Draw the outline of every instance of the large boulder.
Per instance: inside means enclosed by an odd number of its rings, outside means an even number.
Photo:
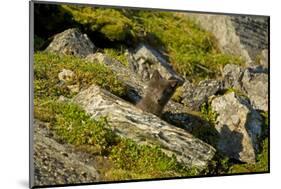
[[[236,31],[236,29],[231,16],[209,14],[185,13],[190,17],[191,17],[204,29],[212,33],[216,38],[218,42],[218,46],[221,51],[225,53],[240,56],[245,60],[247,64],[251,64],[252,60],[246,48],[241,42],[240,36]]]
[[[35,119],[33,126],[34,133],[33,148],[34,174],[33,185],[37,186],[65,184],[71,184],[84,183],[95,182],[99,181],[100,177],[93,164],[89,165],[84,162],[85,157],[81,158],[70,150],[74,147],[64,145],[59,143],[53,139],[53,134],[49,131],[47,123],[41,122]]]
[[[250,99],[251,103],[255,109],[264,111],[268,111],[268,74],[266,73],[259,72],[259,70],[251,69],[250,68],[245,70],[242,80],[242,84],[243,88],[247,95]]]
[[[243,58],[248,66],[253,65],[258,55],[264,49],[268,49],[268,26],[269,22],[268,17],[239,16],[238,15],[232,16],[210,14],[187,13],[181,13],[193,18],[202,28],[212,33],[216,38],[218,47],[223,53],[235,55]]]
[[[186,106],[192,110],[194,110],[198,111],[203,103],[207,102],[209,97],[216,94],[220,89],[221,91],[221,82],[217,80],[207,79],[202,81],[197,85],[192,84],[189,82],[185,82],[183,86],[183,92],[184,90],[182,97],[182,103]]]
[[[154,70],[158,70],[162,76],[166,79],[172,78],[177,79],[182,85],[184,81],[184,79],[180,76],[173,70],[172,66],[161,54],[151,47],[145,44],[140,44],[135,50],[134,52],[129,54],[129,57],[128,55],[130,65],[133,71],[139,75],[143,81],[148,81],[151,77]]]
[[[246,68],[243,68],[237,65],[229,64],[228,64],[224,67],[223,71],[222,76],[223,74],[223,79],[224,89],[234,88],[235,89],[243,93],[247,96],[249,97],[251,104],[255,109],[264,111],[268,111],[268,72],[267,68],[260,65],[261,66],[254,66]]]
[[[79,57],[85,57],[89,54],[93,53],[93,52],[95,48],[94,44],[93,44],[86,34],[82,34],[79,29],[75,28],[70,29],[66,30],[63,32],[55,35],[52,41],[47,48],[46,51],[51,52],[53,52],[67,55],[71,55]]]
[[[217,143],[217,149],[232,158],[239,160],[243,162],[251,163],[255,163],[256,159],[256,151],[258,147],[258,139],[261,134],[262,120],[261,116],[250,105],[247,101],[241,97],[237,96],[232,92],[216,98],[211,102],[211,108],[217,115],[215,127],[219,134],[219,139]]]
[[[79,104],[93,119],[102,116],[106,116],[114,132],[118,134],[119,136],[129,138],[141,145],[143,144],[148,145],[156,145],[160,146],[163,152],[170,156],[175,155],[178,161],[189,167],[195,166],[198,168],[204,168],[213,157],[215,153],[215,149],[211,146],[196,138],[184,130],[173,126],[169,124],[152,114],[145,112],[131,104],[130,104],[116,96],[94,85],[90,86],[92,87],[80,92],[74,99],[74,102]]]

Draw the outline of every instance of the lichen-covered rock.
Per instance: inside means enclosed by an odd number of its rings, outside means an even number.
[[[46,51],[64,54],[67,55],[71,55],[79,57],[85,57],[89,54],[93,53],[95,47],[86,34],[82,34],[77,28],[74,28],[66,30],[65,31],[54,36],[54,38],[47,48]]]
[[[248,102],[240,97],[236,96],[234,92],[232,92],[216,98],[211,102],[211,106],[212,110],[217,114],[216,123],[215,127],[219,134],[219,139],[217,145],[217,149],[232,158],[234,158],[243,162],[251,163],[255,163],[256,159],[256,152],[258,145],[258,138],[261,134],[262,119],[260,115],[253,109],[251,107]]]
[[[94,118],[102,116],[106,116],[114,132],[122,137],[130,138],[139,144],[154,145],[159,145],[164,153],[166,153],[168,156],[175,155],[178,161],[184,163],[187,167],[195,166],[199,168],[204,168],[207,164],[209,160],[211,160],[215,153],[215,149],[211,146],[196,138],[184,130],[173,126],[169,124],[152,114],[143,111],[108,92],[94,85],[84,91],[82,91],[74,98],[74,102],[78,103],[89,114]]]
[[[250,68],[245,70],[242,80],[242,83],[243,89],[246,93],[250,100],[254,108],[260,110],[264,111],[268,111],[268,74],[266,73],[261,73]]]
[[[183,90],[184,90],[182,103],[192,110],[199,110],[201,105],[206,102],[208,101],[208,97],[209,97],[216,94],[221,88],[221,82],[217,80],[207,79],[207,80],[200,81],[198,85],[194,85],[188,82],[186,82],[183,86]]]
[[[163,56],[151,47],[147,45],[143,44],[141,44],[136,48],[135,52],[129,55],[129,62],[131,67],[133,71],[139,75],[143,81],[146,81],[150,79],[154,70],[158,70],[162,76],[166,79],[172,78],[177,79],[182,85],[184,80],[184,79],[175,72],[172,67],[171,64],[168,63]]]
[[[33,125],[34,129],[33,154],[34,160],[34,180],[33,184],[36,186],[50,185],[67,184],[87,183],[92,182],[98,182],[100,177],[93,164],[89,165],[82,162],[83,158],[77,156],[77,154],[71,152],[71,146],[67,146],[59,143],[53,139],[52,135],[47,128],[48,124],[35,120]]]
[[[106,55],[102,53],[98,52],[95,53],[87,55],[86,60],[90,61],[91,62],[98,61],[96,62],[102,63],[108,65],[112,64],[113,63],[114,63],[113,59],[112,59]]]
[[[242,92],[246,95],[247,95],[250,100],[252,105],[255,109],[264,111],[268,111],[268,72],[267,68],[259,65],[260,66],[252,66],[248,68],[243,68],[239,66],[231,64],[227,64],[224,68],[222,73],[223,77],[224,89],[233,88]]]
[[[233,64],[227,64],[223,69],[222,75],[224,79],[223,78],[224,84],[224,88],[230,88],[241,89],[241,82],[244,70],[240,66]]]

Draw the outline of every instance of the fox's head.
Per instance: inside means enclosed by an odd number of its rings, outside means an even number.
[[[178,84],[178,80],[173,79],[171,78],[168,80],[167,80],[161,76],[159,72],[156,70],[155,70],[149,82],[147,90],[147,95],[151,95],[150,98],[154,100],[152,101],[159,103],[157,104],[162,105],[164,106],[169,100],[173,94]]]

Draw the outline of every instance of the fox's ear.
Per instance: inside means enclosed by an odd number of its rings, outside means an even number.
[[[153,72],[152,78],[151,76],[151,80],[153,80],[157,81],[161,79],[162,79],[162,77],[159,72],[160,71],[156,70]]]
[[[173,86],[173,88],[177,86],[178,82],[177,80],[168,80],[169,83],[172,88]]]

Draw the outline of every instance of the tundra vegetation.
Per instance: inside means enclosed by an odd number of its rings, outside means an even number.
[[[268,112],[262,112],[264,123],[256,164],[246,164],[235,161],[218,152],[207,168],[199,171],[195,168],[188,168],[178,162],[175,157],[169,157],[161,151],[159,146],[140,145],[129,139],[119,137],[111,129],[106,117],[94,120],[82,109],[70,100],[58,101],[60,95],[70,99],[77,94],[72,91],[57,78],[62,69],[69,69],[75,73],[75,77],[68,81],[67,85],[78,85],[80,90],[95,84],[120,97],[124,97],[127,91],[126,85],[121,81],[113,71],[100,62],[90,63],[86,60],[72,56],[55,54],[43,51],[51,40],[53,35],[72,27],[77,27],[87,34],[98,50],[127,66],[129,65],[127,57],[124,49],[135,48],[140,42],[145,43],[158,50],[165,56],[180,75],[195,82],[208,78],[220,78],[223,66],[230,63],[244,66],[244,60],[240,57],[223,53],[219,50],[216,39],[211,33],[204,30],[197,25],[193,19],[183,15],[169,12],[142,10],[86,7],[70,5],[37,5],[35,13],[34,64],[34,118],[50,124],[50,128],[55,134],[56,139],[61,142],[74,145],[79,150],[95,155],[100,162],[108,161],[109,167],[103,167],[101,162],[99,169],[103,180],[122,180],[188,176],[211,175],[268,171]],[[212,145],[216,144],[216,136],[211,130],[199,128],[194,130],[192,134]],[[211,109],[209,103],[201,105],[201,111],[197,112],[200,117],[212,126],[216,120],[216,115]],[[182,92],[179,88],[172,99],[180,102]]]

